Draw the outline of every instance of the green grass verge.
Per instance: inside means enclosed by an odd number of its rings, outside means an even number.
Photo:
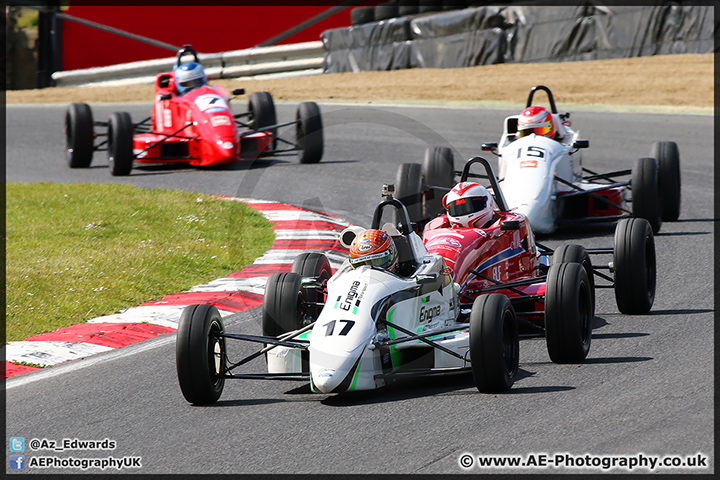
[[[250,263],[273,245],[274,235],[270,223],[258,212],[242,203],[202,194],[176,191],[143,189],[124,185],[92,184],[8,183],[6,187],[6,304],[6,341],[19,340],[104,315],[223,277]]]

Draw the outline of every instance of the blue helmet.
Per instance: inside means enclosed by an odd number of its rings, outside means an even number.
[[[198,63],[194,62],[190,62],[181,65],[175,69],[176,86],[177,90],[181,94],[204,85],[207,83],[207,77],[202,66]]]

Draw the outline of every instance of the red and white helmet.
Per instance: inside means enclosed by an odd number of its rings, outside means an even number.
[[[555,137],[555,128],[551,112],[543,106],[532,106],[525,109],[519,117],[517,126],[518,130],[517,136],[521,137],[529,135],[533,133],[539,136],[545,136],[551,138]]]
[[[454,187],[443,199],[443,206],[447,211],[450,222],[457,225],[465,227],[481,228],[493,217],[494,205],[494,201],[492,197],[485,187],[473,182],[461,182]]]
[[[396,270],[398,263],[398,256],[396,247],[393,240],[386,232],[376,229],[368,229],[357,235],[350,246],[349,260],[351,267],[356,268],[366,265],[377,266],[392,271]]]

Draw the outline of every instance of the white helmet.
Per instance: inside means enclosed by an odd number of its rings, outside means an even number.
[[[494,200],[486,188],[477,183],[471,182],[461,182],[454,187],[443,199],[443,206],[447,211],[450,222],[457,225],[465,227],[481,228],[492,218],[494,209]]]

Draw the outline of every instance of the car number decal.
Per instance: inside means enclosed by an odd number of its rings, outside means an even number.
[[[229,107],[225,100],[221,97],[217,95],[209,94],[198,96],[195,100],[196,104],[201,111],[206,111],[210,109],[215,109],[220,108],[229,109]]]
[[[355,321],[349,320],[338,320],[341,322],[345,323],[345,325],[339,333],[342,336],[346,336],[349,332],[355,323]],[[322,326],[326,327],[326,336],[330,336],[333,335],[334,329],[336,322],[337,321],[333,320]]]
[[[533,146],[529,146],[525,147],[518,148],[517,159],[521,158],[523,155],[523,150],[525,150],[525,156],[530,157],[535,157],[541,159],[545,159],[545,149],[541,147]]]

